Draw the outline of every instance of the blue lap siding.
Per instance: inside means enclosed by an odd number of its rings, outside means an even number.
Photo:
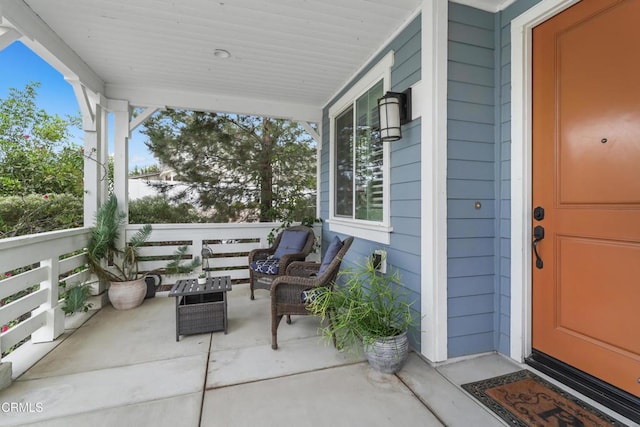
[[[388,263],[399,270],[410,300],[415,302],[416,319],[420,318],[420,158],[420,119],[416,119],[403,127],[403,138],[399,141],[391,143],[390,170],[390,213],[393,230],[390,245],[384,245],[363,239],[356,239],[345,259],[343,266],[348,266],[353,263],[360,262],[375,249],[386,249],[388,258]],[[329,216],[330,137],[329,108],[376,63],[391,50],[395,52],[394,63],[391,73],[391,91],[403,91],[419,81],[421,77],[421,18],[417,17],[362,70],[345,89],[324,107],[322,127],[323,131],[321,158],[321,205],[321,217],[326,220]],[[327,246],[333,234],[326,225],[323,229],[323,247]],[[414,331],[410,336],[411,343],[414,348],[420,349],[420,334]]]
[[[496,116],[495,65],[495,27],[493,14],[450,2],[449,11],[447,130],[448,135],[447,193],[448,199],[448,358],[494,350],[496,339],[496,246],[496,185],[495,122]]]
[[[492,351],[510,354],[510,163],[511,159],[510,102],[510,21],[539,0],[518,0],[502,12],[491,13],[453,2],[449,2],[447,79],[447,219],[448,233],[447,326],[449,358]],[[363,239],[356,239],[345,261],[345,266],[360,261],[374,249],[387,249],[389,263],[399,269],[411,298],[416,301],[416,314],[420,315],[420,278],[421,256],[420,250],[421,138],[421,118],[403,127],[403,139],[391,144],[390,209],[392,232],[390,245],[386,246]],[[421,18],[417,17],[356,76],[350,84],[354,84],[391,49],[396,53],[391,82],[392,91],[402,91],[421,80]],[[348,86],[324,107],[322,127],[323,134],[320,164],[321,218],[329,218],[330,130],[328,111],[332,104],[348,90]],[[325,225],[323,229],[323,247],[327,246],[333,235]],[[413,334],[412,345],[419,349],[419,334]]]

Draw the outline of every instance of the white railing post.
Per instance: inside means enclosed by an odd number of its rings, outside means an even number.
[[[12,380],[12,362],[4,362],[0,361],[0,390],[4,389],[10,385]]]
[[[59,290],[58,292],[59,263],[57,257],[56,259],[48,259],[41,262],[41,266],[48,267],[48,278],[44,281],[40,283],[40,289],[47,289],[47,301],[37,309],[33,311],[34,315],[44,311],[46,315],[45,325],[32,333],[31,338],[32,342],[36,343],[53,341],[64,332],[64,314],[58,303],[59,297]]]

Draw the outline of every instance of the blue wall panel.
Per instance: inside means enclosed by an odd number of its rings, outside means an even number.
[[[494,78],[494,71],[485,67],[469,64],[457,62],[451,62],[449,65],[448,75],[452,80],[484,85],[489,85],[493,84]]]
[[[448,211],[448,357],[454,357],[496,350],[505,354],[510,353],[510,250],[511,84],[510,21],[540,0],[518,0],[503,11],[494,14],[457,3],[449,3],[447,115],[448,147],[447,179]],[[391,220],[394,230],[391,236],[391,244],[386,247],[390,264],[398,266],[419,311],[420,285],[420,122],[419,118],[403,128],[404,138],[391,145]],[[392,90],[401,91],[420,80],[420,16],[414,21],[354,78],[354,83],[391,48],[395,51],[395,61],[392,73]],[[323,136],[321,156],[321,216],[326,219],[329,215],[329,129],[328,110],[333,100],[325,107],[322,126]],[[381,245],[358,238],[346,260],[347,264],[360,259]],[[325,226],[323,238],[325,244],[332,236]],[[481,203],[480,209],[475,208],[476,201]],[[419,345],[414,336],[413,346]]]
[[[360,262],[375,249],[386,249],[388,263],[398,269],[416,313],[416,319],[420,319],[420,274],[421,270],[420,253],[420,153],[421,119],[416,119],[403,127],[403,139],[391,143],[390,170],[390,209],[392,232],[390,245],[383,245],[363,239],[356,239],[344,260],[343,268]],[[357,81],[390,50],[394,51],[394,63],[391,75],[391,91],[403,91],[419,81],[421,77],[421,18],[418,16],[361,71],[346,88],[325,106],[323,113],[321,170],[321,218],[325,219],[329,218],[330,130],[328,111],[332,104]],[[410,336],[411,343],[414,348],[420,349],[420,334],[414,331]],[[334,236],[326,225],[323,229],[323,242],[327,242]]]
[[[486,276],[465,277],[449,278],[448,283],[448,297],[452,299],[458,297],[469,295],[474,293],[480,295],[494,293],[495,285],[494,275],[488,275]]]
[[[454,3],[449,3],[448,109],[448,153],[447,176],[448,212],[448,357],[454,357],[483,352],[495,349],[496,305],[495,256],[496,252],[495,185],[496,178],[495,143],[496,94],[495,89],[495,27],[493,14]],[[480,207],[476,209],[476,202],[480,202]]]

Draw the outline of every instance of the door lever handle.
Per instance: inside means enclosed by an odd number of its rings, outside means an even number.
[[[534,252],[536,259],[536,266],[539,270],[543,268],[543,261],[539,255],[537,248],[539,242],[544,239],[545,233],[544,227],[539,225],[534,228],[534,239],[532,244]]]

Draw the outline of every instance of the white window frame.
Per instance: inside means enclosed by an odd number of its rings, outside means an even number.
[[[361,220],[335,216],[335,157],[336,153],[335,128],[335,122],[337,117],[350,106],[355,106],[355,101],[379,81],[383,79],[383,94],[391,89],[391,70],[394,60],[394,52],[390,51],[340,98],[329,109],[330,135],[330,164],[329,201],[329,231],[336,232],[384,244],[390,244],[390,236],[392,229],[390,222],[390,142],[383,142],[383,217],[382,221]]]

